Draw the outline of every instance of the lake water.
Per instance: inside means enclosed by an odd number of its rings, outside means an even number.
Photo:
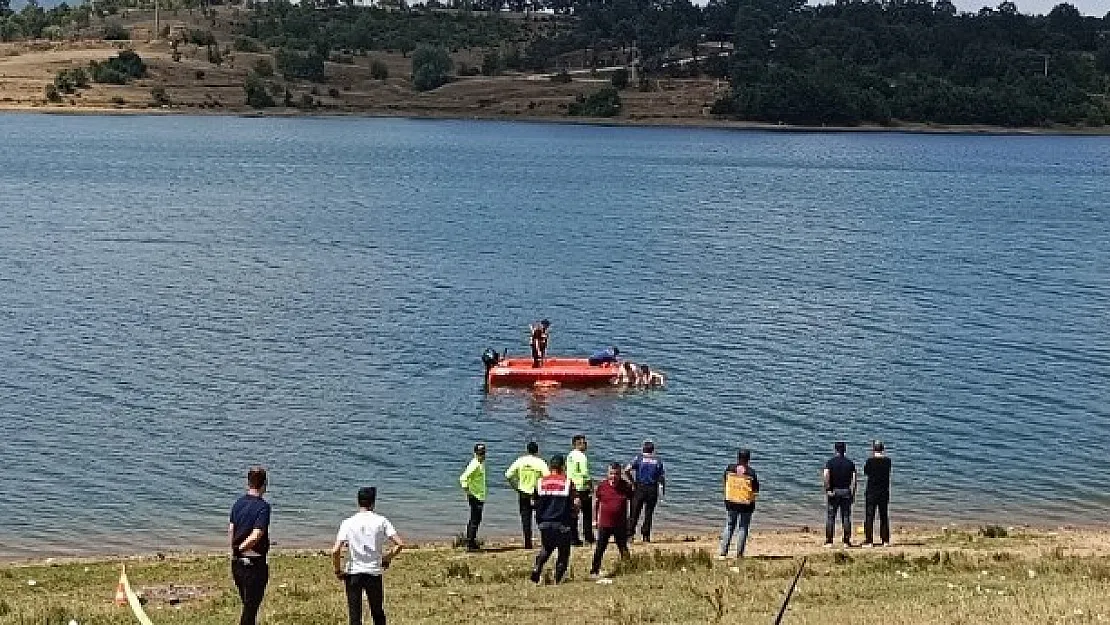
[[[248,464],[269,466],[277,543],[326,546],[361,484],[380,486],[380,508],[410,537],[450,537],[462,530],[468,512],[456,480],[476,440],[489,444],[490,500],[484,534],[514,535],[517,503],[499,475],[533,436],[546,454],[566,450],[573,433],[588,434],[596,473],[610,460],[628,461],[646,436],[657,440],[672,486],[656,520],[659,532],[717,526],[721,471],[740,445],[751,447],[764,487],[755,526],[819,526],[824,520],[819,470],[838,438],[860,462],[871,437],[886,439],[895,464],[894,523],[997,521],[1048,525],[1104,522],[1110,510],[1106,445],[1110,437],[1110,140],[1105,138],[805,134],[372,119],[246,119],[215,117],[73,117],[4,115],[0,128],[0,556],[16,557],[219,546]],[[551,353],[582,354],[608,343],[669,373],[669,388],[653,392],[482,392],[480,353],[486,347],[526,352],[526,325],[544,316],[553,320]]]

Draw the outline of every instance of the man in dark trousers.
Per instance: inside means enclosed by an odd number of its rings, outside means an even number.
[[[627,520],[629,499],[632,495],[632,487],[622,474],[622,466],[618,463],[612,463],[609,467],[606,480],[597,486],[595,494],[595,502],[594,526],[597,532],[597,540],[590,573],[591,580],[600,576],[600,569],[610,538],[614,539],[621,557],[625,558],[629,557],[627,542]]]
[[[533,549],[532,536],[532,522],[534,511],[534,502],[536,487],[539,481],[548,471],[547,465],[539,456],[539,446],[534,440],[527,444],[526,449],[527,453],[519,457],[505,472],[506,479],[518,494],[518,506],[521,519],[525,549]]]
[[[878,511],[880,531],[880,541],[879,546],[887,546],[890,541],[890,534],[888,512],[888,507],[890,492],[890,478],[892,466],[890,458],[886,456],[884,443],[879,440],[875,440],[872,445],[872,456],[865,462],[864,473],[868,477],[865,492],[865,522],[864,529],[865,533],[864,546],[870,547],[873,543],[873,529],[876,511]]]
[[[541,368],[545,359],[548,342],[550,322],[548,319],[544,319],[537,325],[531,326],[531,338],[530,342],[534,368]]]
[[[837,513],[840,513],[844,546],[851,546],[851,508],[856,494],[857,478],[854,462],[846,458],[846,443],[837,441],[834,446],[835,454],[826,464],[823,474],[824,488],[827,499],[827,512],[825,532],[825,547],[833,546],[833,538]]]
[[[541,538],[541,547],[536,557],[535,564],[531,574],[531,580],[535,583],[540,583],[543,569],[553,552],[558,552],[555,568],[555,583],[561,582],[565,575],[569,564],[572,542],[572,528],[578,512],[578,496],[574,485],[565,473],[565,458],[561,455],[554,455],[549,462],[549,474],[541,479],[536,489],[536,519]]]
[[[231,510],[228,533],[232,554],[232,575],[243,605],[240,621],[240,625],[255,625],[268,581],[268,565],[266,559],[270,546],[269,527],[272,507],[263,498],[267,485],[267,473],[263,467],[251,467],[247,475],[247,492],[237,500]]]
[[[458,480],[466,495],[470,512],[466,532],[466,550],[472,552],[479,551],[477,536],[479,527],[483,517],[484,507],[487,495],[487,486],[485,464],[487,450],[484,443],[477,443],[474,447],[474,456]]]
[[[375,487],[360,488],[357,494],[358,513],[344,520],[340,526],[331,554],[334,573],[344,584],[348,603],[350,625],[362,625],[362,596],[366,596],[374,625],[386,625],[386,616],[384,610],[384,590],[383,579],[384,571],[403,548],[404,543],[388,519],[374,512],[377,491]],[[342,565],[342,553],[345,548],[348,554],[348,561],[345,570]]]
[[[642,513],[643,523],[640,531],[644,542],[650,542],[654,510],[665,489],[665,472],[662,460],[657,456],[653,440],[643,441],[642,451],[625,469],[630,481],[634,484],[634,492],[629,520],[628,531],[629,538],[633,538]]]

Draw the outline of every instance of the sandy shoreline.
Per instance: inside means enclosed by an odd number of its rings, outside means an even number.
[[[174,107],[160,108],[39,106],[0,104],[0,114],[30,114],[76,116],[173,116],[263,118],[350,119],[380,119],[508,122],[581,126],[708,129],[763,132],[806,133],[879,133],[941,135],[1110,137],[1110,127],[1096,128],[1060,127],[1043,128],[1037,127],[1013,128],[990,126],[960,126],[925,124],[902,124],[887,126],[868,125],[852,126],[801,126],[711,118],[660,118],[654,117],[578,118],[561,116],[472,115],[444,114],[411,111],[375,110],[335,110],[305,111],[298,109],[279,109],[257,110],[245,109],[199,110]]]
[[[0,567],[72,564],[102,562],[159,561],[169,559],[217,557],[227,555],[225,550],[211,542],[191,548],[175,548],[163,550],[142,548],[75,555],[62,555],[57,552],[44,552],[39,556],[0,556]],[[750,541],[756,553],[771,557],[804,555],[820,548],[823,541],[823,527],[811,526],[759,526],[758,519],[753,522]],[[1110,526],[1096,525],[1003,525],[991,525],[1002,528],[1011,535],[1022,536],[1066,537],[1093,553],[1110,555]],[[892,548],[914,551],[941,536],[976,536],[988,525],[967,523],[943,525],[893,525],[892,530]],[[664,548],[713,547],[719,538],[717,529],[706,527],[692,527],[661,532],[650,545]],[[329,548],[333,537],[329,535],[311,539],[277,542],[272,549],[274,555],[317,555]],[[486,549],[493,551],[522,549],[521,536],[508,534],[480,535]],[[449,550],[453,548],[453,539],[440,537],[423,538],[406,536],[411,549]],[[854,523],[853,541],[859,543],[863,541],[862,525],[857,519]]]

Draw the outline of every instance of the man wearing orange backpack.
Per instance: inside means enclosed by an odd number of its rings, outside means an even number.
[[[760,487],[755,471],[749,466],[751,452],[747,448],[738,451],[737,463],[729,465],[724,474],[724,494],[727,519],[721,538],[720,549],[718,559],[727,558],[729,547],[735,531],[737,535],[737,557],[743,557],[745,550],[751,518],[755,508],[755,503]]]

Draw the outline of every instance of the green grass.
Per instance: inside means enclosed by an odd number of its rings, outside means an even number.
[[[536,586],[527,581],[533,553],[520,550],[467,554],[447,548],[412,549],[402,554],[386,574],[387,610],[391,623],[573,622],[611,624],[654,623],[764,623],[772,621],[801,558],[780,556],[717,561],[703,545],[652,545],[633,545],[633,558],[619,563],[614,548],[605,560],[613,582],[601,585],[587,580],[589,549],[575,549],[568,583]],[[785,623],[926,623],[1110,623],[1110,555],[1072,555],[1067,549],[1046,539],[1040,550],[1030,550],[1030,540],[993,538],[989,550],[951,545],[878,550],[827,551],[814,548]],[[115,606],[112,601],[119,572],[119,562],[0,566],[0,625],[65,625],[72,619],[83,625],[134,624],[129,609]],[[236,621],[239,605],[224,557],[184,557],[127,562],[133,588],[148,591],[147,612],[156,624],[224,625]],[[321,553],[276,555],[271,561],[271,578],[261,622],[274,625],[327,625],[347,623],[342,586],[334,579],[328,558]],[[169,584],[203,590],[204,597],[172,606],[159,598]]]

